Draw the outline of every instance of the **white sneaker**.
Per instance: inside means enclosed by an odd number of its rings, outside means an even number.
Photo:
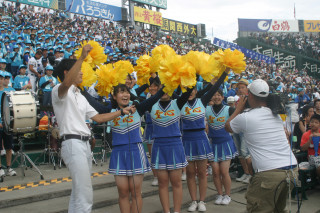
[[[204,202],[203,201],[199,201],[198,206],[198,211],[201,212],[205,212],[206,211],[206,207]]]
[[[251,175],[247,175],[246,178],[241,182],[243,183],[249,184],[247,183],[249,183],[252,176]]]
[[[0,171],[0,177],[4,177],[5,176],[5,172],[2,168]]]
[[[16,176],[16,172],[11,168],[7,170],[7,175],[10,176]]]
[[[223,198],[223,196],[221,195],[217,195],[217,197],[215,201],[216,206],[217,205],[221,205]]]
[[[196,211],[197,207],[198,206],[197,201],[192,201],[192,202],[189,207],[188,210],[189,212],[193,212]]]
[[[237,183],[238,182],[242,182],[247,176],[248,175],[244,173],[240,178],[236,178]]]
[[[208,166],[207,172],[208,170],[208,175],[212,175],[212,167],[210,166]]]
[[[182,181],[186,181],[187,177],[186,178],[186,173],[182,173],[181,179]]]
[[[11,150],[13,156],[15,153],[12,149],[12,152]]]
[[[158,186],[158,178],[156,177],[155,176],[151,184],[153,186]]]
[[[6,150],[4,149],[2,150],[1,151],[1,156],[7,155],[6,154]]]
[[[231,201],[231,197],[227,195],[226,195],[222,197],[224,198],[223,199],[221,203],[223,205],[228,205]]]

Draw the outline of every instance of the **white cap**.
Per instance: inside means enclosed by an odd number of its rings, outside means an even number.
[[[233,96],[229,96],[227,99],[227,103],[235,102],[235,98]]]
[[[269,87],[266,81],[265,81],[261,79],[256,79],[258,80],[254,80],[251,84],[248,85],[248,90],[254,95],[260,97],[267,97],[269,94]]]

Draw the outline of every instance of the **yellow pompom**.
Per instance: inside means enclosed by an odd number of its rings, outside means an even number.
[[[231,68],[235,74],[236,73],[239,74],[246,70],[246,66],[245,57],[243,53],[235,49],[233,52],[231,49],[226,49],[224,52],[225,55],[224,60],[224,65],[227,67]]]
[[[124,77],[124,82],[125,80],[127,75],[132,73],[134,70],[133,66],[132,65],[129,61],[125,61],[121,60],[119,61],[115,63],[114,62],[114,67],[117,73],[118,71],[119,75],[123,75]]]
[[[152,73],[159,72],[160,70],[160,63],[163,59],[171,56],[172,55],[176,55],[175,51],[169,46],[167,45],[160,45],[156,47],[152,50],[152,56],[149,63],[150,63],[150,68]]]
[[[114,66],[111,64],[105,65],[101,65],[99,69],[96,72],[96,73],[98,77],[98,82],[95,88],[97,89],[99,95],[102,96],[107,96],[110,94],[114,87],[120,84],[124,84],[126,80],[127,75],[133,72],[133,67],[130,62],[126,61],[119,61],[114,64]]]
[[[141,85],[148,84],[149,84],[149,79],[151,76],[151,72],[149,61],[151,57],[148,55],[143,55],[142,57],[141,55],[137,61],[136,60],[137,66],[134,67],[135,72],[136,70],[137,78],[137,84],[141,86]]]
[[[113,67],[112,64],[107,64],[109,65],[103,65],[99,67],[96,72],[97,76],[98,82],[95,88],[96,88],[99,95],[101,96],[105,96],[107,97],[112,90],[113,86],[117,84],[118,80],[118,76]]]
[[[88,63],[93,67],[97,66],[96,65],[100,66],[102,64],[106,62],[107,58],[107,57],[104,53],[104,49],[98,42],[91,40],[89,42],[85,41],[83,42],[81,46],[82,46],[79,50],[75,51],[75,55],[77,58],[77,59],[81,57],[83,46],[90,44],[93,48],[89,53],[85,60]]]
[[[214,52],[211,56],[215,61],[212,65],[213,68],[219,70],[219,74],[221,75],[224,70],[228,67],[233,70],[234,73],[238,73],[239,74],[245,70],[246,66],[245,58],[244,54],[237,50],[232,51],[229,49],[227,49],[223,51],[220,48],[218,51]]]
[[[82,64],[81,69],[81,70],[83,74],[82,79],[82,83],[78,85],[82,88],[85,87],[89,87],[97,81],[97,77],[95,72],[92,68],[90,64],[84,61]]]
[[[181,87],[183,93],[184,92],[186,91],[185,87],[192,88],[196,83],[196,71],[194,67],[188,62],[184,61],[180,55],[172,55],[169,57],[167,57],[162,60],[160,64],[160,68],[159,77],[162,83],[165,85],[164,92],[168,93],[171,96],[175,89],[179,86]]]
[[[202,76],[202,77],[205,81],[209,82],[215,77],[218,75],[218,71],[216,70],[210,69],[209,63],[210,55],[203,52],[194,51],[190,51],[189,53],[183,56],[183,59],[193,65],[196,70],[196,72],[197,74]],[[212,60],[214,59],[211,59],[210,63],[212,63]]]

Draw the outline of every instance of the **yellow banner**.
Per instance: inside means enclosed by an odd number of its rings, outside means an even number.
[[[320,32],[320,20],[304,20],[304,31],[307,32]]]
[[[144,8],[136,7],[135,5],[134,10],[134,20],[138,22],[141,22],[153,25],[162,26],[162,14],[159,12],[154,11],[145,9]]]

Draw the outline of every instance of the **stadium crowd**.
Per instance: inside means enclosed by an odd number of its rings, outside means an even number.
[[[301,54],[319,60],[320,56],[320,33],[308,33],[310,34],[304,33],[252,33],[251,32],[250,37],[264,43],[280,48]]]
[[[43,95],[43,105],[51,105],[51,92],[58,81],[53,75],[60,62],[66,59],[75,59],[74,52],[81,47],[80,43],[85,40],[96,40],[103,46],[108,57],[106,63],[111,63],[121,60],[129,60],[132,64],[136,64],[136,60],[142,55],[150,53],[152,49],[161,44],[169,44],[177,53],[182,55],[187,53],[191,50],[198,51],[203,51],[210,54],[216,50],[216,46],[209,44],[193,43],[190,39],[172,38],[169,34],[164,36],[150,30],[144,30],[138,31],[129,27],[123,27],[115,22],[74,15],[72,16],[63,12],[46,9],[35,10],[33,6],[19,5],[7,3],[4,5],[10,18],[0,18],[0,78],[5,81],[0,88],[1,92],[12,90],[31,90],[35,92],[41,91]],[[302,135],[312,128],[313,134],[317,135],[317,130],[314,123],[318,121],[320,129],[320,120],[305,113],[307,106],[316,111],[320,110],[319,104],[315,104],[320,97],[318,91],[320,87],[320,82],[307,74],[306,70],[290,69],[274,64],[268,64],[262,61],[247,59],[247,66],[245,72],[238,74],[230,73],[226,82],[219,81],[215,84],[199,79],[196,86],[199,93],[209,87],[215,89],[213,99],[204,96],[198,104],[204,107],[211,104],[213,109],[217,108],[219,113],[222,105],[234,106],[240,99],[248,94],[248,85],[257,79],[261,79],[267,82],[270,88],[270,93],[283,94],[286,103],[298,103],[297,109],[303,116],[297,121],[298,127],[301,121],[305,127],[301,129],[300,138],[303,152],[307,150],[310,143],[309,137]],[[227,132],[219,133],[229,140],[226,146],[235,147],[231,152],[229,158],[222,157],[218,160],[213,160],[215,185],[218,189],[219,195],[214,203],[227,205],[231,202],[229,176],[228,171],[230,163],[225,165],[220,162],[231,160],[239,154],[240,161],[245,173],[236,180],[248,183],[253,174],[251,158],[248,148],[244,145],[243,137],[235,133],[233,140]],[[296,34],[261,34],[255,33],[252,37],[268,44],[295,51],[319,59],[319,35],[307,36]],[[190,193],[194,198],[188,210],[193,211],[197,209],[205,210],[204,202],[205,192],[202,188],[199,204],[196,200],[196,196],[190,188]],[[159,186],[163,194],[163,181],[165,174],[161,172],[155,175],[153,184]],[[143,85],[136,85],[136,76],[128,76],[129,86],[133,89]],[[175,110],[181,110],[187,100],[182,100],[183,94],[177,101]],[[11,157],[7,157],[7,175],[16,175],[10,164]],[[208,129],[211,139],[215,140],[216,129],[209,125]],[[142,116],[147,111],[145,106],[137,105],[138,114]],[[135,94],[143,99],[151,95],[144,91]],[[161,93],[160,83],[152,80],[149,90],[151,94],[151,85],[156,86]],[[117,97],[119,93],[128,90],[124,88],[118,88],[113,96]],[[10,147],[5,145],[6,155],[11,155]],[[173,184],[179,185],[175,174],[170,178],[174,179]],[[233,110],[224,110],[227,116],[232,115]],[[319,161],[313,158],[313,165],[319,166]],[[55,101],[59,95],[56,88]],[[164,209],[169,205],[163,201]],[[222,185],[226,188],[223,196]],[[214,168],[221,166],[219,172]],[[128,208],[122,202],[122,208]],[[124,108],[121,113],[129,111]],[[4,172],[1,166],[0,175]],[[68,70],[73,73],[71,66]],[[198,167],[203,166],[199,161]],[[222,155],[217,152],[213,155]],[[217,90],[220,86],[221,93]],[[173,200],[178,205],[179,201]],[[175,134],[180,135],[179,130]],[[165,194],[160,195],[164,199]],[[293,132],[289,129],[289,134]],[[161,131],[156,133],[161,135]],[[152,105],[148,102],[147,106]],[[179,186],[175,190],[179,190]]]

